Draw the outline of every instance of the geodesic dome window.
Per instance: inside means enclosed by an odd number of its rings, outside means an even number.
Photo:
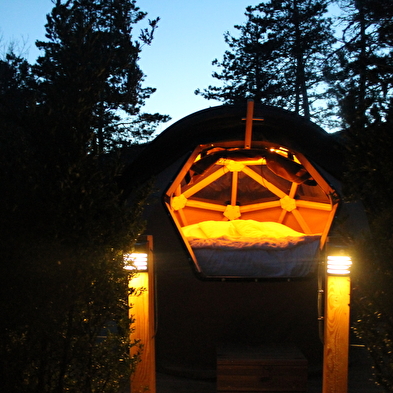
[[[165,194],[165,204],[188,250],[198,273],[207,278],[287,278],[306,277],[315,270],[319,250],[323,247],[339,201],[335,192],[318,171],[302,154],[267,142],[254,142],[252,148],[245,148],[242,141],[225,142],[197,146],[188,159]]]

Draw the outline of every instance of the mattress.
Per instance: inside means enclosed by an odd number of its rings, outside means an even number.
[[[270,278],[286,278],[305,277],[314,271],[316,266],[321,234],[305,234],[294,230],[282,224],[274,222],[260,222],[253,220],[234,220],[232,221],[206,221],[183,227],[183,233],[187,239],[194,253],[202,273],[207,276]]]

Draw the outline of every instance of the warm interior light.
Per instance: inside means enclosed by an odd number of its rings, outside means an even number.
[[[140,252],[136,252],[134,253],[125,254],[123,255],[124,265],[124,269],[128,270],[147,271],[148,269],[148,254],[146,253]]]
[[[266,159],[262,157],[261,158],[253,159],[233,160],[225,158],[220,158],[217,162],[216,164],[226,166],[231,165],[231,163],[241,164],[250,166],[255,165],[266,165]]]
[[[285,158],[291,159],[292,160],[298,164],[301,164],[297,157],[287,149],[282,147],[278,147],[280,148],[270,148],[269,151],[272,152],[273,152]]]
[[[350,274],[350,268],[352,264],[352,261],[350,256],[344,255],[329,255],[327,258],[327,272],[328,274],[337,275],[346,275]]]

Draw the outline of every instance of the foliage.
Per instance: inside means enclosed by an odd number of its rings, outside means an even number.
[[[144,76],[138,65],[139,55],[144,44],[150,44],[159,19],[149,20],[150,29],[144,29],[140,35],[139,40],[134,41],[132,36],[133,26],[142,20],[146,14],[140,11],[133,1],[107,1],[90,0],[61,2],[57,0],[51,14],[47,16],[46,36],[50,41],[37,43],[38,48],[44,50],[44,55],[39,58],[34,68],[40,87],[41,96],[38,101],[42,104],[51,103],[50,110],[46,113],[49,122],[53,116],[56,123],[61,115],[65,129],[78,127],[82,145],[88,144],[99,152],[128,145],[134,136],[133,129],[141,130],[140,123],[144,124],[144,133],[139,133],[138,138],[148,138],[154,129],[145,126],[153,121],[158,122],[167,121],[168,117],[157,114],[151,115],[146,121],[146,115],[139,112],[146,99],[156,90],[148,87],[142,87]],[[82,130],[81,125],[86,124],[86,116],[89,116],[89,128]],[[69,116],[67,112],[78,113],[78,117]],[[62,99],[58,100],[59,90],[63,92]]]
[[[3,208],[10,212],[2,227],[11,230],[2,240],[3,260],[1,266],[2,309],[6,318],[2,322],[2,354],[7,354],[1,368],[7,391],[38,391],[42,392],[65,391],[85,392],[116,391],[119,383],[132,369],[128,356],[131,343],[128,338],[128,307],[127,302],[128,280],[122,269],[122,256],[120,251],[130,246],[141,230],[139,206],[129,209],[118,202],[120,197],[109,170],[104,171],[94,162],[78,163],[70,174],[57,183],[35,182],[14,191],[28,192],[15,200],[10,198]],[[27,165],[22,169],[12,170],[12,175],[22,180],[33,176],[45,178],[47,171],[42,167],[35,166],[32,173]],[[100,342],[98,338],[111,320],[123,331],[112,332],[107,339]],[[13,185],[11,180],[4,185]]]
[[[157,21],[152,21],[136,42],[132,40],[131,27],[146,17],[136,6],[134,1],[57,0],[46,24],[48,41],[38,44],[45,54],[33,66],[10,52],[0,63],[0,154],[1,166],[0,215],[2,259],[0,265],[0,304],[3,314],[0,324],[0,378],[3,390],[9,392],[118,392],[121,384],[126,380],[139,358],[129,358],[130,347],[140,344],[130,341],[130,321],[128,315],[128,278],[123,269],[122,252],[129,249],[143,230],[142,212],[149,190],[148,186],[135,191],[132,205],[126,204],[116,181],[122,169],[122,148],[132,142],[143,140],[165,116],[144,114],[139,111],[154,89],[140,87],[144,77],[136,62],[143,42],[150,43]]]
[[[392,301],[393,297],[392,286],[393,273],[391,263],[393,256],[393,247],[391,227],[393,216],[392,208],[383,212],[372,222],[370,234],[365,236],[356,246],[356,263],[353,274],[353,281],[355,285],[353,292],[353,305],[356,310],[357,320],[354,326],[355,335],[365,344],[373,362],[374,381],[388,392],[393,390],[392,368],[393,332],[393,322],[391,312],[393,306]]]
[[[340,106],[341,110],[342,127],[346,129],[351,127],[353,131],[362,129],[368,124],[384,121],[384,116],[389,111],[393,91],[392,32],[392,7],[390,3],[383,0],[376,1],[364,0],[359,1],[349,0],[344,0],[340,2],[342,9],[340,28],[342,32],[341,44],[329,59],[333,66],[326,70],[326,75],[331,87],[331,92]]]
[[[224,37],[230,49],[224,53],[223,61],[214,60],[212,64],[221,69],[221,73],[214,72],[213,77],[222,82],[221,86],[210,86],[202,91],[197,89],[196,93],[208,99],[214,99],[227,103],[231,103],[251,97],[256,101],[289,109],[306,117],[317,116],[318,104],[323,96],[323,80],[322,65],[334,42],[334,38],[330,19],[326,17],[327,9],[327,1],[321,0],[308,1],[300,0],[271,0],[252,7],[247,7],[247,21],[243,26],[234,26],[239,32],[238,38],[232,36],[227,32]]]
[[[391,221],[393,217],[393,211],[391,203],[393,171],[391,152],[393,147],[392,122],[392,116],[387,114],[386,121],[366,126],[356,137],[351,133],[347,159],[348,169],[345,180],[345,191],[348,198],[362,200],[368,213],[370,225],[370,233],[363,236],[354,244],[358,254],[355,259],[358,266],[354,273],[355,292],[353,297],[357,313],[357,321],[354,327],[355,333],[364,342],[372,357],[375,381],[388,391],[392,391],[393,386],[392,369],[393,322],[391,315],[393,293],[392,289],[393,269],[392,263],[393,253],[393,235],[391,227]]]
[[[393,328],[391,314],[393,294],[392,287],[393,268],[392,264],[393,250],[391,223],[393,212],[391,203],[393,171],[391,156],[393,145],[392,127],[393,123],[393,99],[392,26],[393,6],[392,2],[361,0],[341,2],[344,12],[342,45],[336,54],[339,61],[332,85],[339,103],[347,150],[346,162],[347,168],[344,184],[347,198],[361,200],[364,204],[370,221],[370,234],[361,239],[356,245],[358,267],[355,271],[354,280],[356,287],[354,299],[358,311],[358,320],[354,328],[356,333],[366,345],[373,360],[375,379],[387,392],[393,390],[392,356]]]

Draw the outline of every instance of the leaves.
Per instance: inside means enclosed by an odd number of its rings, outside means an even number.
[[[9,392],[118,392],[122,383],[129,380],[129,375],[139,358],[129,358],[129,348],[140,344],[130,341],[130,322],[128,314],[128,278],[123,269],[122,251],[130,248],[144,228],[142,212],[150,191],[149,185],[135,191],[132,203],[125,202],[116,180],[123,167],[122,148],[138,140],[145,141],[166,115],[141,113],[141,108],[154,89],[142,87],[143,74],[137,63],[141,45],[132,39],[132,26],[142,21],[146,15],[137,8],[134,1],[57,0],[47,19],[47,41],[37,43],[44,53],[33,66],[11,53],[0,64],[0,150],[1,170],[0,217],[2,258],[0,265],[0,305],[4,314],[0,324],[0,376],[3,390]],[[151,42],[157,22],[151,21],[147,33]]]
[[[154,32],[157,28],[159,18],[148,21],[149,27],[142,29],[140,40],[134,40],[132,34],[132,25],[138,23],[144,19],[147,14],[140,11],[134,1],[119,1],[107,2],[95,0],[57,2],[47,20],[46,30],[49,42],[37,42],[38,47],[44,51],[44,55],[39,58],[33,70],[39,78],[42,110],[46,110],[49,122],[54,117],[54,123],[61,116],[64,127],[68,133],[74,128],[78,129],[78,134],[84,144],[89,145],[95,152],[105,152],[112,148],[114,141],[118,147],[131,138],[135,143],[139,136],[119,127],[118,123],[131,122],[131,117],[139,115],[142,106],[155,90],[148,87],[143,87],[144,75],[137,64],[143,43],[151,43]],[[83,130],[86,117],[90,117],[89,126]],[[154,120],[159,122],[164,119],[158,117]]]
[[[372,358],[375,381],[387,391],[391,391],[393,386],[392,371],[392,359],[393,325],[391,315],[393,293],[392,288],[393,268],[392,264],[393,248],[391,223],[393,212],[391,203],[393,171],[391,155],[393,147],[392,120],[393,99],[391,58],[392,54],[392,42],[386,33],[392,26],[393,7],[391,2],[360,0],[343,2],[345,12],[342,45],[336,53],[337,66],[332,81],[340,107],[344,141],[347,148],[346,162],[347,168],[344,181],[344,191],[349,200],[362,200],[368,215],[370,226],[370,233],[359,237],[355,244],[357,252],[354,276],[355,289],[353,298],[358,317],[354,327],[355,333],[366,346]]]
[[[292,110],[309,118],[310,111],[317,115],[317,104],[323,97],[323,77],[319,69],[334,42],[334,38],[330,19],[326,17],[327,1],[278,1],[272,0],[253,7],[247,7],[246,13],[247,21],[244,25],[237,25],[238,37],[231,36],[228,32],[223,36],[229,48],[224,54],[222,62],[215,59],[213,63],[221,72],[213,72],[213,77],[222,83],[218,86],[211,86],[203,90],[198,89],[195,93],[209,99],[214,99],[227,103],[232,103],[252,98],[256,101]]]

